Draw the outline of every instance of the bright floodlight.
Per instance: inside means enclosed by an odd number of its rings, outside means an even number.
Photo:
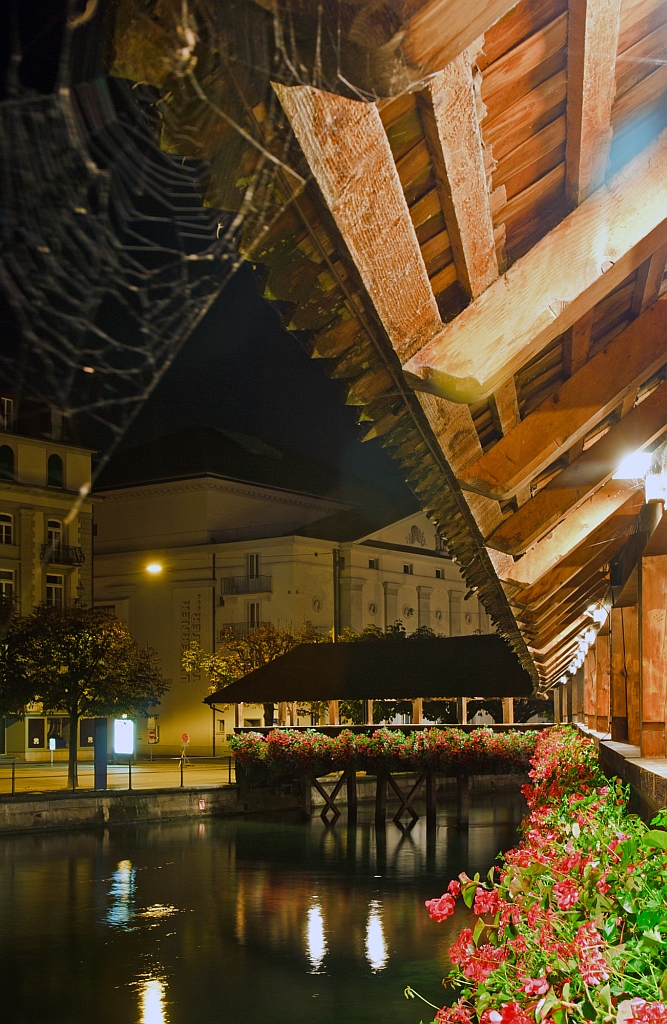
[[[148,573],[156,575],[162,572],[162,564],[155,562],[147,565],[146,570]]]
[[[114,721],[114,750],[116,754],[131,755],[134,753],[134,732],[135,728],[133,720],[126,719],[118,719]]]
[[[643,479],[649,470],[652,458],[652,454],[644,451],[636,451],[624,457],[613,475],[613,479],[619,480],[632,479]]]

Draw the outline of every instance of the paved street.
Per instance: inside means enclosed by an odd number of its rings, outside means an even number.
[[[67,764],[59,761],[52,766],[48,763],[29,763],[16,761],[14,787],[15,793],[43,792],[67,789]],[[143,761],[132,764],[131,781],[133,790],[181,787],[181,764],[179,758],[163,759],[152,761]],[[230,770],[230,757],[224,756],[214,760],[210,758],[193,760],[183,766],[182,781],[184,786],[224,785],[235,781],[233,763]],[[124,790],[129,788],[129,770],[126,764],[108,765],[107,780],[109,789]],[[0,798],[12,793],[12,767],[11,758],[0,758]],[[78,789],[94,789],[94,768],[92,762],[80,762],[78,768]]]

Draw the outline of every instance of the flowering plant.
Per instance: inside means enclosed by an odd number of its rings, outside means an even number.
[[[516,731],[501,733],[482,728],[469,732],[453,728],[427,730],[405,734],[401,731],[379,728],[371,736],[357,735],[344,729],[335,737],[312,730],[273,730],[266,738],[260,733],[246,733],[232,737],[231,745],[239,765],[254,775],[296,773],[316,776],[350,768],[374,774],[379,771],[434,772],[449,776],[492,773],[527,774],[538,733],[531,731]]]
[[[660,812],[652,824],[662,827],[650,829],[627,810],[627,795],[618,779],[610,784],[600,772],[594,745],[570,728],[544,731],[537,741],[528,785],[523,788],[530,808],[519,846],[504,856],[502,868],[492,868],[486,881],[461,874],[440,899],[426,902],[431,916],[439,922],[454,912],[458,892],[477,918],[472,927],[465,928],[449,951],[453,969],[443,984],[461,996],[455,1004],[438,1010],[434,1019],[439,1024],[532,1024],[598,1021],[602,1024],[667,1024],[667,830],[667,811]],[[409,987],[406,996],[418,995]]]

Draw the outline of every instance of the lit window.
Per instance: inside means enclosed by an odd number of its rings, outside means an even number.
[[[13,432],[14,428],[14,406],[13,399],[6,397],[0,397],[0,429],[9,432]]]
[[[61,521],[49,519],[47,522],[47,542],[49,549],[49,555],[48,560],[52,562],[58,562],[62,554],[62,548],[63,530]]]
[[[52,487],[63,488],[63,465],[62,458],[56,454],[52,454],[48,460],[47,482],[48,486]]]
[[[411,563],[404,563],[403,568],[403,573],[406,574],[413,574],[413,564]]]
[[[0,543],[9,545],[13,544],[13,517],[9,514],[0,514]]]
[[[260,555],[257,553],[247,555],[247,564],[248,570],[247,574],[250,579],[257,579],[260,575]]]
[[[47,574],[46,579],[46,605],[52,607],[62,609],[64,604],[64,577],[61,575],[51,574]]]
[[[12,448],[7,445],[0,446],[0,478],[7,480],[14,480],[15,476],[14,461],[14,452]]]
[[[0,570],[0,599],[3,601],[12,601],[14,594],[14,572],[11,570]]]
[[[368,565],[369,569],[373,569],[375,570],[379,569],[379,558],[370,558],[368,561]]]

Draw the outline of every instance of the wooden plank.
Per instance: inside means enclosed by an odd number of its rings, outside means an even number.
[[[596,728],[598,732],[604,734],[608,732],[610,723],[610,639],[608,630],[599,632],[595,642],[597,666],[596,711]]]
[[[611,480],[598,490],[567,517],[543,539],[518,560],[511,564],[502,579],[506,582],[525,587],[532,586],[584,542],[590,534],[617,512],[638,489],[636,481],[620,480]]]
[[[426,139],[436,179],[459,280],[469,296],[476,297],[499,275],[484,161],[471,63],[468,53],[463,53],[432,79],[418,97]]]
[[[405,359],[438,330],[441,324],[438,308],[430,286],[415,231],[379,112],[376,105],[353,100],[305,86],[286,87],[274,83],[274,87],[328,207],[399,358]]]
[[[426,0],[401,30],[404,34],[401,43],[401,48],[408,61],[429,72],[439,71],[471,45],[514,7],[516,0]]]
[[[595,309],[591,309],[584,316],[565,332],[563,339],[563,372],[565,377],[569,378],[581,368],[587,360],[591,337],[591,331]]]
[[[643,757],[664,758],[667,754],[665,730],[667,703],[667,555],[643,556],[641,561],[640,580],[640,647],[641,751]]]
[[[515,47],[505,52],[498,60],[484,69],[481,93],[482,99],[488,110],[492,105],[494,98],[498,96],[503,108],[519,99],[515,91],[521,82],[530,83],[525,93],[546,79],[547,75],[540,77],[540,81],[535,81],[535,77],[540,75],[540,66],[545,64],[567,44],[567,13],[564,12],[539,31],[528,37]]]
[[[568,69],[566,172],[566,195],[571,206],[576,207],[603,183],[611,139],[611,110],[616,90],[615,63],[609,56],[617,52],[620,23],[621,0],[568,0]]]
[[[492,416],[498,429],[503,436],[509,433],[520,421],[520,417],[516,386],[514,377],[510,377],[502,387],[496,390],[489,400]]]
[[[520,555],[549,532],[565,516],[589,497],[597,487],[604,485],[612,476],[625,454],[645,448],[667,430],[667,384],[663,383],[643,402],[632,409],[595,444],[585,451],[551,481],[514,515],[505,520],[488,540],[488,545],[513,555]]]
[[[499,499],[512,497],[520,486],[531,480],[600,422],[622,402],[624,398],[667,362],[667,300],[663,296],[585,364],[575,375],[567,380],[513,430],[460,476],[462,485],[481,494]]]
[[[667,176],[663,173],[667,160],[667,130],[628,164],[612,180],[573,211],[458,316],[405,363],[404,368],[414,386],[434,391],[451,400],[470,402],[481,401],[529,359],[574,323],[667,241]]]
[[[633,295],[631,311],[636,317],[658,299],[667,261],[667,245],[663,245],[647,260],[639,267]]]

